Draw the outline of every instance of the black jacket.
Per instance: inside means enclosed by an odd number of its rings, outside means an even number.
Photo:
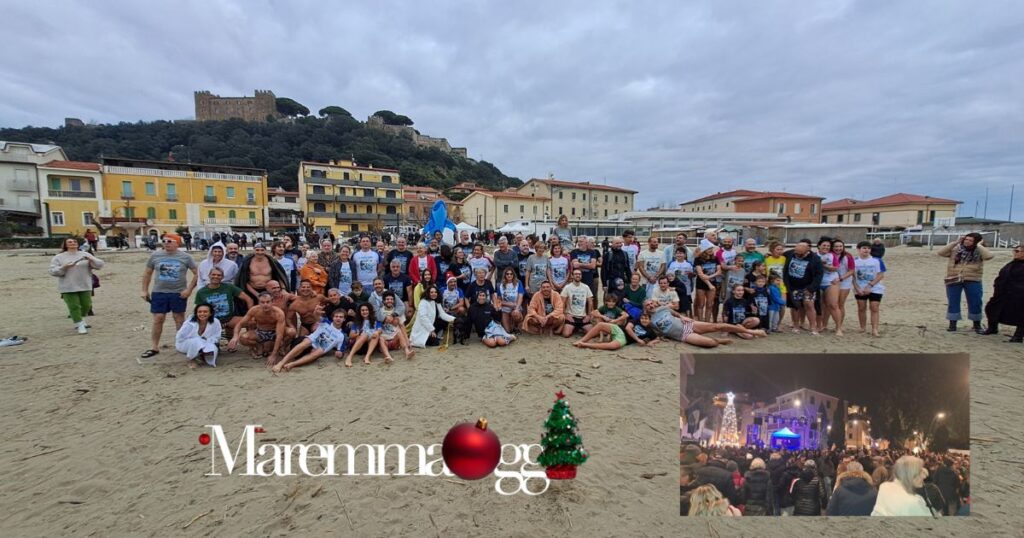
[[[738,492],[736,491],[731,472],[726,469],[724,462],[716,460],[711,460],[705,465],[696,469],[697,483],[702,485],[707,484],[714,485],[723,496],[732,505],[738,504]]]
[[[943,465],[936,470],[931,480],[939,490],[946,503],[956,502],[956,506],[959,506],[959,497],[960,479],[956,472],[950,467]],[[947,506],[942,507],[944,515],[956,515],[948,513]]]
[[[870,516],[874,507],[877,496],[877,490],[873,486],[870,480],[870,476],[863,472],[849,474],[845,473],[839,477],[838,485],[828,502],[827,515],[832,516]]]
[[[818,293],[824,270],[820,257],[813,252],[809,252],[802,258],[797,257],[793,249],[784,253],[785,261],[783,272],[784,283],[788,290],[810,290]]]
[[[491,321],[495,320],[495,310],[492,303],[489,299],[484,305],[475,302],[470,305],[468,312],[468,321],[482,339],[484,335],[487,327]]]
[[[793,516],[805,515],[810,516],[819,516],[826,505],[826,493],[824,485],[813,470],[805,470],[801,472],[800,477],[793,486],[792,491],[794,509]]]
[[[626,252],[621,249],[610,248],[607,252],[602,261],[602,269],[601,273],[603,281],[607,282],[621,278],[624,284],[623,287],[628,286],[631,276],[631,270]]]
[[[773,486],[770,473],[762,468],[746,472],[741,495],[742,504],[745,504],[744,516],[758,516],[773,515],[775,507]]]
[[[348,262],[342,262],[340,258],[337,258],[328,268],[328,289],[339,288],[342,276],[341,268],[343,263],[348,264],[352,281],[357,280],[357,269],[354,261],[350,259]]]
[[[793,495],[790,492],[790,487],[794,480],[799,479],[799,471],[796,467],[786,466],[779,476],[778,480],[775,484],[777,488],[777,494],[778,506],[781,508],[787,508],[794,505]]]

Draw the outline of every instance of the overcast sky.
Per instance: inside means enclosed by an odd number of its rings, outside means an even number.
[[[193,90],[205,89],[224,96],[250,94],[258,87],[295,99],[313,110],[339,104],[361,119],[381,108],[411,116],[422,133],[440,136],[522,179],[554,173],[558,178],[624,185],[641,191],[637,207],[676,202],[735,188],[767,189],[862,199],[903,191],[964,200],[963,214],[971,215],[989,187],[988,217],[1007,218],[1010,184],[1018,183],[1013,218],[1024,221],[1024,5],[1019,1],[952,2],[930,1],[692,2],[349,2],[206,0],[190,2],[31,2],[0,0],[5,30],[0,66],[0,126],[60,125],[65,115],[98,122],[193,118]]]

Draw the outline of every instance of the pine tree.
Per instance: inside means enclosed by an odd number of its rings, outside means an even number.
[[[739,439],[736,413],[733,401],[734,397],[734,393],[729,393],[727,404],[724,411],[722,426],[719,437],[719,444],[726,445],[739,445]]]
[[[564,398],[564,392],[558,391],[557,398],[544,424],[546,431],[541,440],[542,452],[538,457],[538,462],[548,468],[560,466],[576,466],[586,462],[588,454],[582,445],[582,440],[577,431],[577,422]]]

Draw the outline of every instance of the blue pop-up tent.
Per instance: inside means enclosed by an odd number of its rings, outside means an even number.
[[[783,428],[771,434],[771,444],[772,448],[776,448],[799,449],[801,436],[797,433],[793,432],[787,427],[783,427]]]

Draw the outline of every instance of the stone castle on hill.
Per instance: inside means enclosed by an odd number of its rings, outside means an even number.
[[[433,137],[420,134],[412,126],[394,125],[385,124],[383,117],[372,115],[368,119],[365,125],[370,128],[381,130],[393,135],[409,137],[417,146],[424,147],[431,147],[441,151],[466,158],[468,158],[468,150],[464,147],[452,147],[449,143],[446,138]]]
[[[253,97],[223,97],[215,95],[208,91],[194,91],[196,121],[204,121],[225,120],[237,118],[253,122],[266,122],[269,115],[275,118],[281,117],[276,108],[276,95],[270,90],[255,90]]]

